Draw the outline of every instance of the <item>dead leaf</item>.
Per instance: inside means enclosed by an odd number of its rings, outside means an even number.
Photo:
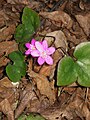
[[[3,99],[8,99],[11,104],[14,102],[15,94],[14,92],[16,91],[14,91],[15,89],[10,80],[6,77],[0,80],[0,101],[5,100]]]
[[[36,95],[36,97],[32,98],[32,101],[31,99],[26,108],[26,112],[30,112],[41,113],[39,112],[43,111],[50,106],[50,102],[48,98],[45,96],[40,94],[39,91],[37,89],[37,92],[35,90],[36,94],[38,91],[39,94]]]
[[[7,3],[14,4],[18,3],[25,4],[27,5],[29,2],[29,0],[23,0],[25,1],[19,0],[7,0]]]
[[[7,99],[4,99],[0,104],[0,110],[7,116],[8,120],[14,120],[14,111],[12,109],[11,105]]]
[[[39,1],[35,1],[25,0],[7,0],[7,3],[12,5],[14,11],[20,12],[22,11],[22,10],[26,5],[31,8],[34,9],[40,9],[39,6],[40,8],[40,4]],[[17,10],[18,10],[19,11],[17,11]]]
[[[83,1],[80,1],[79,6],[81,10],[85,10],[84,4]]]
[[[0,28],[4,26],[5,25],[4,20],[4,19],[1,15],[0,18]]]
[[[74,45],[71,47],[74,47],[80,43],[82,42],[86,42],[87,40],[86,35],[81,31],[83,30],[79,29],[79,25],[77,29],[75,26],[75,30],[78,29],[79,31],[78,32],[76,31],[77,32],[70,30],[70,31],[66,29],[63,30],[63,31],[67,39],[67,41],[72,43]]]
[[[6,40],[10,40],[10,39],[14,33],[15,31],[16,26],[13,24],[14,25],[10,25],[10,26],[6,28],[6,26],[0,33],[0,41]]]
[[[51,108],[44,110],[46,111],[41,112],[40,114],[48,120],[62,120],[62,111],[56,107],[49,107]]]
[[[90,109],[88,108],[88,104],[84,103],[82,110],[82,112],[84,116],[86,119],[87,120],[89,120],[90,116]]]
[[[0,86],[6,87],[9,88],[13,88],[14,87],[10,80],[6,77],[4,77],[4,78],[0,80]]]
[[[25,88],[24,90],[21,91],[20,89],[20,92],[19,97],[20,95],[19,100],[20,101],[18,107],[16,111],[16,116],[19,116],[21,113],[21,111],[22,113],[24,108],[25,110],[25,112],[38,112],[39,114],[39,112],[44,110],[50,105],[49,101],[50,102],[48,98],[45,96],[40,94],[39,89],[38,91],[35,85],[36,84],[32,84],[34,83],[32,80],[32,83],[28,83]],[[27,96],[29,93],[30,92],[32,96],[31,90],[34,94],[31,98],[30,94],[27,98]],[[23,89],[23,85],[22,88]]]
[[[23,96],[23,98],[21,100],[19,105],[15,111],[15,118],[18,118],[19,116],[27,106],[30,100],[34,99],[32,98],[36,96],[34,90],[33,92],[31,84],[28,84],[26,88],[23,93],[24,93]]]
[[[90,13],[88,13],[84,15],[75,15],[76,18],[78,22],[83,29],[86,35],[89,36],[90,34]]]
[[[79,88],[73,88],[75,89],[71,88],[64,88],[66,91],[63,90],[60,96],[61,100],[60,98],[60,102],[59,100],[57,104],[56,102],[56,106],[52,106],[46,109],[46,111],[42,111],[41,114],[41,115],[50,120],[57,120],[55,119],[61,120],[65,118],[68,120],[74,120],[74,119],[76,120],[81,119],[79,120],[84,120],[84,119],[88,120],[90,113],[89,108],[88,110],[86,105],[84,108],[82,107],[84,102],[83,97],[84,99],[83,89]],[[83,108],[83,112],[82,110]]]
[[[11,60],[8,59],[4,56],[0,58],[0,67],[4,66]],[[2,72],[3,72],[3,71],[2,70]]]
[[[50,99],[50,104],[53,104],[55,102],[56,98],[56,91],[54,87],[54,80],[53,82],[52,80],[53,84],[48,81],[47,77],[46,77],[43,75],[36,73],[30,69],[28,70],[28,74],[36,84],[37,88],[40,92],[41,94],[47,97],[48,97],[49,101]]]
[[[62,11],[55,11],[53,12],[40,12],[39,14],[44,17],[44,18],[49,19],[53,22],[54,21],[56,26],[61,27],[61,26],[64,27],[68,28],[69,30],[72,26],[73,22],[70,16],[66,13]]]
[[[5,67],[0,67],[0,80],[2,78],[4,73],[3,74],[4,68]]]
[[[72,120],[73,119],[78,117],[82,119],[83,120],[84,116],[85,117],[83,112],[82,111],[83,106],[84,102],[83,97],[84,99],[84,94],[82,93],[84,93],[82,89],[80,88],[76,89],[75,91],[69,99],[67,98],[66,102],[63,104],[62,104],[61,108],[62,106],[62,112],[63,112],[62,116],[67,118],[68,119]]]
[[[0,67],[3,66],[4,66],[9,62],[9,58],[8,60],[5,56],[8,56],[8,54],[14,51],[18,50],[18,44],[13,40],[14,41],[10,41],[0,42]]]
[[[88,2],[84,3],[84,6],[86,11],[90,11],[90,1],[89,0],[85,0]]]
[[[0,10],[0,28],[4,27],[5,25],[5,20],[6,16],[3,10]]]
[[[45,41],[46,39],[49,45],[51,45],[54,41],[55,48],[63,47],[66,51],[67,49],[67,40],[64,34],[61,30],[57,31],[56,31],[49,33],[46,34]],[[55,42],[53,38],[54,36],[55,38]],[[52,36],[52,37],[48,37],[48,36]]]

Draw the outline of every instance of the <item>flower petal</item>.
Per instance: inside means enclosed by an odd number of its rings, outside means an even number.
[[[47,56],[45,59],[46,63],[50,65],[54,64],[53,63],[53,60],[51,56]]]
[[[54,53],[55,52],[55,48],[53,47],[49,47],[47,50],[47,54],[50,55]]]
[[[38,60],[38,64],[41,65],[45,62],[45,61],[46,60],[41,57],[39,57]]]
[[[38,51],[43,52],[44,50],[43,46],[40,42],[36,41],[38,42],[35,42],[35,47],[36,47]]]
[[[31,40],[31,45],[35,45],[36,40],[34,39]]]
[[[27,55],[31,54],[30,49],[29,49],[25,51],[25,55]]]
[[[25,46],[28,48],[30,48],[30,43],[26,43]]]
[[[34,57],[39,57],[39,51],[37,50],[33,50],[32,52],[31,50],[31,55]]]
[[[48,48],[48,44],[46,40],[45,39],[42,43],[44,49],[46,50]]]

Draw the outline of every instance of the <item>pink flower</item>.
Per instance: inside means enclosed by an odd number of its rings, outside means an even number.
[[[45,63],[43,62],[45,62],[50,65],[54,64],[53,63],[53,60],[51,56],[49,56],[55,52],[55,48],[53,47],[48,47],[47,41],[45,39],[44,41],[40,43],[41,42],[36,41],[35,44],[36,50],[32,51],[31,54],[33,57],[38,57],[38,64],[41,65]]]
[[[30,43],[26,43],[25,45],[27,49],[28,47],[28,50],[26,50],[25,55],[27,55],[32,54],[30,53],[34,50],[36,50],[35,44],[36,40],[34,39],[31,40],[31,45]]]

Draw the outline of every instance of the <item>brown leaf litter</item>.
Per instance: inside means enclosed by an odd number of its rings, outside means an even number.
[[[19,117],[22,113],[26,114],[32,112],[37,112],[44,116],[47,120],[89,120],[90,116],[90,89],[84,88],[79,86],[75,83],[76,84],[66,87],[60,87],[56,86],[57,77],[56,79],[57,71],[57,67],[58,63],[62,58],[65,54],[65,52],[72,56],[73,51],[75,48],[75,46],[82,42],[89,41],[90,29],[90,19],[89,2],[88,4],[81,0],[66,1],[62,1],[62,4],[56,8],[55,7],[55,11],[48,12],[48,9],[53,8],[54,4],[58,2],[58,0],[50,1],[46,3],[43,3],[46,1],[42,0],[38,1],[23,0],[1,0],[0,3],[0,76],[1,80],[0,81],[0,110],[3,114],[2,120],[14,120]],[[46,39],[50,47],[51,45],[55,47],[56,47],[56,51],[53,55],[54,64],[52,66],[48,66],[47,64],[42,65],[44,66],[39,66],[37,63],[36,59],[34,60],[30,57],[26,57],[25,59],[27,62],[27,75],[21,79],[21,80],[18,87],[13,85],[10,80],[6,76],[6,74],[4,74],[5,68],[7,64],[10,60],[7,58],[8,54],[14,51],[18,50],[18,45],[15,41],[13,37],[13,35],[15,31],[16,26],[20,23],[20,14],[25,6],[27,6],[38,11],[40,11],[39,14],[41,19],[45,21],[42,25],[40,29],[37,34],[38,36],[38,33],[46,37],[43,39]]]
[[[26,89],[24,90],[22,98],[19,105],[18,106],[18,107],[15,111],[15,118],[17,118],[23,111],[27,106],[30,100],[32,100],[35,95],[34,90],[33,92],[32,87],[29,83],[26,87]]]
[[[85,98],[83,97],[85,97],[82,91],[84,91],[80,88],[76,88],[72,89],[72,92],[71,89],[71,88],[66,89],[65,87],[63,90],[63,91],[60,96],[60,102],[58,107],[58,104],[54,105],[45,111],[40,113],[42,114],[42,115],[49,120],[54,120],[58,119],[59,120],[65,119],[70,120],[76,120],[80,119],[78,120],[82,120],[86,119],[84,120],[89,120],[90,114],[89,107],[88,109],[88,105],[89,104],[85,103]],[[71,93],[69,92],[71,91]]]
[[[10,26],[6,28],[7,27],[3,28],[4,29],[0,31],[0,42],[6,40],[7,41],[11,39],[13,34],[14,34],[16,26],[13,24],[14,25],[10,25]]]
[[[90,13],[88,13],[84,15],[80,15],[80,14],[75,16],[78,22],[83,29],[86,35],[89,36],[90,36]]]
[[[53,84],[48,81],[47,77],[41,74],[37,73],[33,71],[32,71],[30,67],[32,65],[28,64],[30,65],[29,67],[28,74],[32,79],[36,85],[38,90],[39,90],[41,94],[45,96],[50,100],[50,104],[53,104],[56,99],[56,96],[54,86],[54,80],[53,82],[52,80]],[[52,86],[51,87],[51,85],[52,85]]]
[[[0,42],[0,67],[3,66],[5,66],[9,61],[8,57],[7,59],[8,54],[9,54],[14,51],[18,50],[18,46],[16,42],[13,40],[14,41],[10,41]]]
[[[7,116],[8,120],[14,120],[14,107],[13,106],[16,101],[15,101],[17,97],[15,97],[19,94],[16,95],[15,87],[13,85],[10,80],[6,77],[4,77],[4,78],[0,80],[0,111],[2,112]]]
[[[62,25],[67,27],[68,29],[72,27],[72,24],[73,22],[70,16],[66,13],[62,11],[56,11],[52,12],[43,12],[39,13],[40,15],[47,19],[49,19],[53,22],[55,23],[53,24],[59,27],[63,26]]]

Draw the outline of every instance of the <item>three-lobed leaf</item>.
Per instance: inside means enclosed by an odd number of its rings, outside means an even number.
[[[80,86],[90,87],[90,42],[85,42],[80,44],[75,48],[74,55],[74,56],[76,60],[74,60],[70,57],[67,56],[62,59],[59,63],[58,65],[57,80],[57,85],[59,86],[63,86],[68,85],[76,81],[77,79],[78,84],[82,85]]]
[[[21,77],[24,76],[25,76],[26,72],[26,63],[24,61],[24,57],[20,51],[15,51],[9,54],[9,58],[13,61],[13,64],[11,64],[9,63],[6,67],[6,72],[8,76],[12,82],[16,82],[20,81]]]

